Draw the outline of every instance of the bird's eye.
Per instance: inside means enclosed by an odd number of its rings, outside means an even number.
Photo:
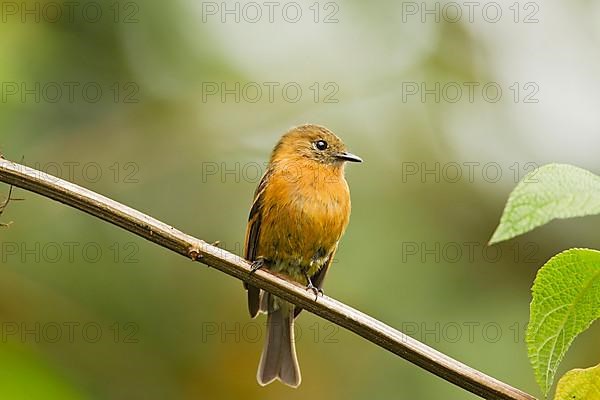
[[[326,141],[322,140],[319,140],[314,143],[314,144],[316,148],[317,149],[321,151],[326,150],[328,146],[328,144]]]

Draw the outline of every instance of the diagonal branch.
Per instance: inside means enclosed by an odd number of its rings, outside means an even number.
[[[328,296],[324,296],[315,301],[313,294],[302,287],[263,270],[250,274],[251,265],[240,257],[179,231],[168,225],[136,210],[74,184],[54,177],[20,164],[0,159],[0,181],[31,191],[78,209],[122,228],[159,245],[187,257],[198,260],[205,264],[274,294],[359,335],[377,345],[450,382],[486,399],[536,400],[534,397],[480,372],[451,358],[387,325]]]

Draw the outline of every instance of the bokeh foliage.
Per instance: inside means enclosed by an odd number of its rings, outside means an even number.
[[[531,163],[568,162],[599,172],[594,111],[600,103],[594,88],[597,70],[580,67],[600,61],[587,59],[600,35],[591,7],[546,5],[539,24],[468,22],[421,23],[418,17],[403,23],[401,3],[339,2],[338,23],[224,23],[217,19],[202,22],[201,3],[181,1],[139,3],[138,23],[91,22],[23,22],[13,19],[0,23],[0,81],[9,83],[94,82],[105,90],[100,101],[33,101],[12,96],[0,104],[0,150],[5,156],[68,178],[73,167],[73,181],[150,214],[206,241],[220,240],[224,247],[239,254],[252,194],[258,180],[251,167],[263,165],[279,135],[291,126],[308,121],[334,129],[366,163],[348,168],[354,212],[324,289],[330,294],[489,374],[530,392],[537,391],[525,351],[524,330],[528,320],[529,289],[538,268],[551,256],[568,247],[597,247],[597,218],[551,225],[490,250],[485,245],[497,222],[507,195]],[[15,224],[1,229],[0,320],[5,335],[0,342],[0,380],[1,398],[136,398],[155,399],[302,398],[361,399],[366,397],[468,399],[471,395],[307,313],[298,320],[298,350],[304,381],[296,392],[276,384],[261,389],[254,379],[263,337],[255,338],[265,320],[249,321],[240,282],[168,252],[67,207],[19,190],[16,195],[27,200],[11,203],[1,218]],[[402,98],[406,83],[497,82],[506,90],[501,102],[451,102]],[[203,87],[214,82],[232,86],[237,82],[297,82],[306,92],[300,101],[221,101],[217,95],[203,101]],[[565,369],[598,363],[597,326],[585,332],[560,366]],[[540,84],[539,104],[514,103],[509,87],[516,81]],[[334,82],[339,88],[336,103],[314,102],[309,86]],[[113,99],[112,85],[122,89],[130,82],[139,87],[134,104]],[[463,176],[455,181],[442,171],[452,162],[461,166]],[[97,341],[81,332],[90,323],[103,330]],[[498,181],[482,172],[492,162],[501,166]],[[82,250],[100,248],[103,255],[95,263]],[[68,339],[64,323],[78,323],[73,341]],[[53,323],[62,327],[62,339],[51,342]],[[135,325],[134,341],[125,341],[127,323]],[[478,163],[470,180],[464,163]],[[36,260],[36,246],[49,253]],[[43,333],[22,336],[24,328]],[[56,244],[63,254],[53,262]],[[580,58],[565,56],[567,51],[577,52]],[[75,243],[72,261],[68,243]]]

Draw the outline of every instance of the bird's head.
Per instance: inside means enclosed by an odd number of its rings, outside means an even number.
[[[361,158],[347,151],[346,147],[342,140],[327,128],[317,125],[311,124],[307,124],[293,128],[283,135],[279,142],[274,149],[271,160],[276,161],[289,159],[296,160],[309,160],[318,163],[337,167],[341,167],[346,162],[362,162]]]

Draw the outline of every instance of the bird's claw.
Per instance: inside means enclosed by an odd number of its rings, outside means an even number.
[[[323,290],[313,285],[311,281],[309,281],[309,283],[306,288],[307,292],[309,290],[313,292],[315,295],[315,300],[316,302],[320,294],[322,297],[324,294]]]
[[[251,265],[251,269],[250,274],[253,274],[258,270],[264,267],[265,265],[265,261],[263,257],[259,257],[254,261],[253,261]]]

